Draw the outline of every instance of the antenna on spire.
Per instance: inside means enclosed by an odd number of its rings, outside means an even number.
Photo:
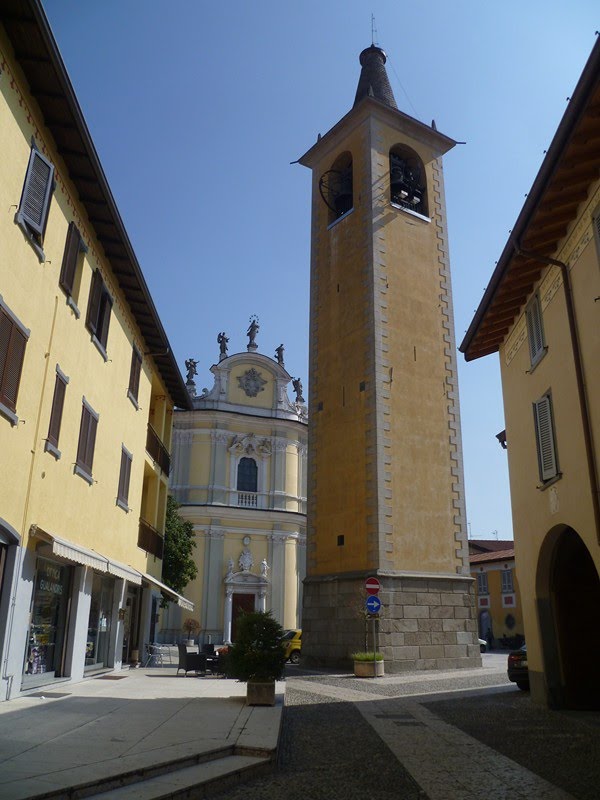
[[[372,40],[372,46],[376,45],[375,44],[377,31],[375,24],[375,19],[374,14],[371,14],[371,18]]]

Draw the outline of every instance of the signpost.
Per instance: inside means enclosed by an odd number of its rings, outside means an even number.
[[[377,638],[376,621],[382,606],[381,600],[378,596],[381,586],[379,579],[375,577],[368,577],[365,582],[365,589],[368,595],[365,603],[367,612],[371,617],[373,621],[373,645],[374,655],[373,660],[375,665],[377,649]]]

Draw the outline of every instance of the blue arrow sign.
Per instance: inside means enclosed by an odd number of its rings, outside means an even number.
[[[378,596],[374,595],[370,595],[366,601],[366,608],[369,613],[374,614],[378,614],[381,608],[381,601]]]

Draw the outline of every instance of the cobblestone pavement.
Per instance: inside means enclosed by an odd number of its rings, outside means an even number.
[[[403,674],[372,680],[360,680],[348,675],[290,670],[286,693],[286,711],[277,773],[223,794],[222,800],[274,800],[278,798],[342,798],[350,800],[360,797],[405,800],[591,800],[600,796],[600,716],[548,711],[532,704],[528,693],[522,693],[506,680],[505,657],[498,655],[496,662],[487,661],[487,669],[456,672]]]

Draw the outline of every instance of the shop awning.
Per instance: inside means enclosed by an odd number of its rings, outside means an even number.
[[[53,554],[60,557],[102,572],[106,572],[140,586],[143,578],[140,572],[115,560],[110,559],[94,550],[86,548],[63,538],[47,532],[37,526],[32,524],[30,534],[51,545]]]
[[[190,611],[194,611],[194,606],[193,602],[175,592],[175,591],[161,582],[156,578],[143,572],[142,575],[143,579],[174,599],[180,607]]]

